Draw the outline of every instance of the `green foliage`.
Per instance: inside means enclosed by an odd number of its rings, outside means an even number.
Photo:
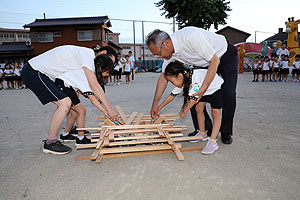
[[[171,18],[175,17],[177,22],[179,23],[179,28],[187,26],[193,26],[200,27],[205,29],[209,29],[213,23],[215,29],[217,29],[220,24],[225,26],[226,22],[225,20],[228,16],[226,11],[232,11],[228,4],[231,2],[224,0],[161,0],[157,3],[155,3],[155,7],[161,7],[160,10],[163,10],[162,16],[164,14],[166,18]]]

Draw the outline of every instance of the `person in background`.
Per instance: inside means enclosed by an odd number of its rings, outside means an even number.
[[[258,69],[259,73],[258,71],[258,77],[257,77],[259,80],[259,74],[263,75],[262,74],[262,68],[264,61],[264,56],[260,56],[259,64],[260,62]]]
[[[129,57],[127,54],[125,57],[126,61],[125,64],[124,72],[126,79],[126,84],[129,84],[130,82],[130,76],[132,69],[133,68],[130,60],[129,61]]]
[[[273,79],[274,81],[278,81],[279,79],[278,72],[279,74],[280,68],[280,62],[278,60],[278,55],[275,55],[275,56],[272,66],[273,75]]]
[[[129,51],[128,56],[129,56],[129,60],[131,63],[131,65],[132,69],[131,67],[132,76],[132,80],[134,80],[134,76],[135,72],[134,68],[135,66],[135,60],[133,54],[132,56],[132,51]]]
[[[122,54],[118,53],[118,63],[115,65],[113,73],[114,79],[113,77],[114,81],[114,85],[120,86],[120,73],[121,73],[120,71],[122,67],[121,59],[121,55]]]
[[[262,82],[267,82],[268,80],[268,76],[270,69],[270,65],[269,58],[267,55],[264,59],[264,61],[262,67]]]
[[[134,71],[138,72],[142,72],[143,69],[146,73],[148,70],[143,64],[143,61],[142,61],[140,56],[136,62],[136,70]]]
[[[14,87],[14,72],[10,64],[8,62],[5,66],[4,72],[5,78],[7,85],[7,89],[13,89]]]
[[[260,57],[256,56],[254,61],[252,69],[253,71],[253,81],[251,82],[258,82],[259,68],[258,68],[260,64],[259,62],[259,58]]]
[[[269,77],[269,81],[271,82],[275,80],[273,79],[272,81],[273,68],[272,68],[274,60],[275,60],[275,56],[273,53],[271,56],[270,64]]]
[[[2,69],[0,67],[0,90],[4,89],[3,88],[3,81],[4,73]]]
[[[300,69],[300,54],[297,54],[295,57],[295,62],[294,60],[293,65],[294,69],[292,71],[292,75],[293,81],[299,82],[297,81],[299,81]]]
[[[15,85],[17,90],[18,89],[22,89],[24,88],[23,85],[21,77],[21,64],[20,64],[16,62],[14,66],[15,66],[14,69],[14,74],[15,74],[14,78],[16,82]]]
[[[288,82],[286,81],[288,81],[289,67],[289,62],[287,54],[286,56],[285,54],[282,61],[281,61],[282,77],[282,81]]]

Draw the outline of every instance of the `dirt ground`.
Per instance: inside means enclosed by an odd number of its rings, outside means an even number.
[[[234,124],[233,144],[225,145],[219,142],[220,149],[212,155],[204,155],[196,151],[183,153],[186,161],[178,161],[174,154],[167,154],[120,158],[106,158],[99,164],[89,161],[75,161],[76,156],[90,155],[93,150],[85,150],[77,151],[73,143],[68,144],[74,149],[70,154],[62,156],[46,154],[42,153],[42,140],[46,138],[51,115],[56,106],[50,105],[42,106],[30,90],[0,90],[0,200],[34,199],[32,200],[49,199],[141,199],[145,200],[152,199],[181,199],[253,200],[271,200],[280,199],[295,200],[300,198],[300,82],[280,82],[252,83],[252,74],[246,73],[239,76],[237,91],[237,106]],[[156,84],[159,74],[151,73],[139,73],[131,84],[124,84],[124,78],[121,86],[107,86],[107,96],[113,105],[119,104],[127,114],[136,111],[148,114],[150,109]],[[95,117],[102,114],[85,99],[81,98],[87,109],[86,127],[95,127],[98,121]],[[183,98],[178,96],[162,113],[170,113],[179,112]],[[185,120],[179,120],[176,124],[187,124],[189,129],[186,133],[193,131],[191,119],[189,114]],[[203,146],[205,142],[193,143],[184,142],[183,147],[190,147]],[[164,97],[170,93],[173,86],[169,85]]]

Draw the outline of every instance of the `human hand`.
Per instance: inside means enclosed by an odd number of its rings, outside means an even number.
[[[202,92],[197,92],[195,93],[191,96],[197,97],[197,100],[196,100],[190,99],[197,102],[195,103],[198,103],[201,98],[202,98],[203,94]]]
[[[111,121],[117,121],[118,120],[118,116],[116,112],[115,113],[114,108],[113,110],[112,108],[108,110],[108,115]]]
[[[180,118],[184,119],[183,118],[187,115],[186,114],[182,109],[179,114]]]
[[[157,104],[153,104],[151,109],[150,112],[152,118],[158,118],[160,113],[158,108]]]

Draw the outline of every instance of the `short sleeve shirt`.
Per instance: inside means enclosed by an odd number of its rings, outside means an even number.
[[[80,90],[82,93],[91,92],[92,92],[87,79],[83,68],[79,68],[79,69],[72,70],[59,75],[55,78],[58,78],[64,81],[65,87],[71,87],[76,90]]]
[[[209,62],[215,53],[219,58],[227,51],[228,44],[224,36],[205,30],[200,28],[192,27],[186,27],[174,33],[170,36],[174,47],[174,52],[171,58],[163,63],[162,69],[163,73],[168,64],[173,61],[177,60],[181,62],[196,66],[200,66],[205,67],[209,65]]]
[[[294,61],[293,64],[297,69],[300,69],[300,61]]]
[[[189,89],[189,93],[188,96],[190,97],[194,94],[198,92],[203,82],[206,75],[207,71],[206,69],[194,69],[196,70],[192,70],[193,72],[192,77],[191,75],[192,82]],[[206,91],[203,96],[210,95],[212,94],[221,88],[221,86],[223,83],[224,82],[222,78],[217,74],[216,74],[213,80]],[[175,87],[172,91],[171,95],[177,95],[183,91],[183,88],[181,88]]]
[[[41,72],[46,75],[52,80],[56,80],[54,79],[61,74],[69,71],[86,67],[91,70],[95,72],[94,61],[95,55],[93,50],[89,48],[76,46],[72,45],[64,45],[52,49],[44,53],[29,60],[29,63],[32,67],[34,69]]]

